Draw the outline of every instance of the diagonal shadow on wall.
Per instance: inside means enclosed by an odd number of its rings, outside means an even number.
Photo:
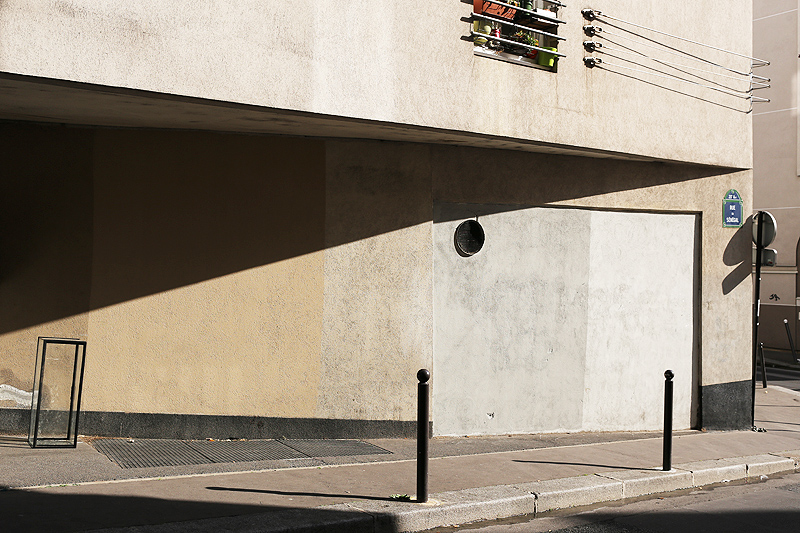
[[[433,202],[507,204],[510,210],[519,206],[541,205],[728,174],[732,169],[628,161],[383,141],[327,141],[319,139],[154,130],[124,130],[6,123],[0,125],[0,156],[3,162],[3,190],[0,206],[0,333],[5,333],[330,248],[431,221]]]

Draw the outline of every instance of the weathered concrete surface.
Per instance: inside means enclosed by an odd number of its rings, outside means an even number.
[[[794,459],[790,458],[783,458],[764,454],[766,455],[748,456],[740,459],[747,464],[747,478],[756,478],[762,476],[768,476],[776,473],[789,471],[794,469],[796,465]]]
[[[674,425],[681,429],[691,427],[692,392],[696,390],[695,341],[696,216],[501,206],[438,205],[435,215],[434,306],[435,324],[434,367],[438,375],[433,400],[434,434],[447,435],[583,430],[655,429],[664,425],[661,409],[651,409],[663,403],[663,371],[669,368],[675,372]],[[453,243],[455,230],[463,220],[477,216],[487,236],[483,250],[470,257],[460,257]],[[670,261],[664,262],[663,249],[669,249]]]
[[[11,0],[0,5],[0,71],[17,74],[326,115],[538,141],[561,145],[743,168],[751,167],[751,128],[747,102],[684,84],[656,79],[637,80],[617,72],[585,68],[580,5],[561,9],[564,58],[556,74],[474,56],[468,39],[470,25],[460,19],[470,16],[471,4],[460,2],[417,6],[411,17],[405,5],[374,0],[359,2],[357,7],[346,1],[286,6],[249,0],[232,5],[215,3],[201,10],[187,0],[166,3],[153,0],[135,3],[99,0],[38,2]],[[672,34],[693,37],[723,49],[750,54],[751,2],[710,0],[675,2],[670,10],[658,10],[634,0],[608,0],[601,8],[606,13]],[[29,91],[2,111],[10,116],[57,120],[72,110],[68,99],[64,111],[52,108],[46,86],[42,93]],[[746,71],[750,61],[687,45],[686,50]],[[675,16],[686,13],[716,13],[716,24],[710,25],[701,17]],[[116,112],[121,123],[136,121],[135,112]],[[260,131],[276,133],[271,116]],[[214,121],[218,130],[229,126],[224,115]],[[162,114],[181,113],[167,104]],[[725,131],[726,135],[686,134]],[[311,127],[293,134],[315,133]],[[111,108],[126,105],[124,97]],[[79,112],[76,119],[85,120],[86,112]]]
[[[338,418],[412,420],[416,418],[416,372],[421,368],[431,368],[433,334],[431,306],[432,284],[430,170],[430,151],[427,145],[382,143],[357,143],[329,141],[326,145],[324,300],[319,368],[323,376],[316,402],[315,417]]]

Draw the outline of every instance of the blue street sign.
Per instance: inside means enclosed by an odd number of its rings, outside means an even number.
[[[731,189],[726,194],[723,201],[723,227],[738,228],[743,225],[743,202],[737,190]]]

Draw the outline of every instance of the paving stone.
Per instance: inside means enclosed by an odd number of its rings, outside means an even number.
[[[780,457],[770,454],[757,455],[739,458],[747,464],[747,478],[759,477],[763,475],[769,476],[776,473],[794,471],[795,467],[795,460],[790,458]]]
[[[731,481],[743,479],[747,478],[747,464],[738,459],[716,459],[682,464],[676,466],[676,469],[687,471],[692,474],[693,482],[693,486],[698,487],[726,481]]]
[[[552,510],[588,505],[595,503],[618,500],[623,498],[623,484],[624,483],[595,475],[591,475],[543,481],[523,485],[520,487],[536,495],[536,514]]]
[[[630,498],[650,494],[665,492],[689,488],[693,486],[692,474],[686,471],[674,469],[668,472],[657,470],[633,470],[605,473],[597,475],[623,482],[623,498]]]
[[[770,454],[780,457],[785,457],[794,460],[795,464],[795,470],[796,472],[800,471],[800,450],[790,450],[788,451],[780,452]]]

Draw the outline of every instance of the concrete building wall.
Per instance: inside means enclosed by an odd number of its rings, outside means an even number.
[[[325,144],[327,159],[324,310],[322,327],[321,366],[323,376],[315,415],[323,418],[416,420],[416,397],[415,376],[418,369],[430,366],[432,358],[432,291],[430,147],[423,145],[377,142],[354,142],[330,141]]]
[[[795,343],[800,329],[800,318],[795,298],[800,295],[797,279],[797,256],[800,239],[800,164],[798,106],[798,33],[798,0],[762,1],[756,0],[753,4],[753,25],[754,53],[771,61],[770,65],[761,70],[763,75],[771,78],[771,88],[758,91],[758,95],[770,98],[771,102],[759,105],[755,110],[753,118],[754,152],[754,209],[768,211],[776,218],[778,229],[776,240],[768,246],[777,251],[777,266],[762,268],[761,298],[762,302],[759,335],[760,341],[765,343],[768,358],[775,362],[793,364],[792,357],[788,354],[789,342],[783,320],[788,320]]]
[[[695,376],[691,411],[706,428],[749,426],[749,228],[722,228],[719,203],[730,188],[738,189],[751,211],[751,121],[744,102],[621,73],[585,67],[580,5],[560,10],[563,59],[554,73],[477,56],[469,39],[471,4],[463,2],[179,2],[83,0],[0,1],[0,120],[4,161],[0,245],[0,385],[28,393],[37,334],[88,339],[83,421],[98,432],[205,437],[200,431],[253,437],[406,434],[413,425],[416,369],[430,367],[437,387],[435,205],[510,205],[511,209],[580,208],[697,220],[697,290],[693,316]],[[669,7],[630,0],[602,0],[591,7],[622,19],[746,54],[750,52],[751,2],[712,0],[675,1]],[[590,268],[588,285],[600,289],[613,273]],[[587,343],[604,326],[585,321]],[[577,233],[590,248],[603,240]],[[502,231],[511,231],[519,223],[509,219]]]
[[[528,208],[460,204],[440,207],[435,218],[435,333],[434,366],[437,376],[434,399],[434,433],[447,435],[517,433],[529,430],[558,432],[595,430],[656,429],[663,424],[662,412],[654,407],[663,402],[663,370],[672,369],[676,375],[675,425],[687,429],[692,423],[692,396],[697,394],[696,375],[698,353],[695,330],[697,275],[695,215],[613,212],[578,209]],[[453,236],[459,223],[477,216],[487,235],[483,248],[473,256],[463,257],[456,252]]]
[[[147,413],[169,414],[169,426],[192,423],[191,416],[246,417],[235,424],[266,424],[252,435],[316,434],[326,421],[375,421],[375,426],[351,428],[349,435],[366,435],[415,420],[415,371],[422,367],[432,368],[434,392],[439,379],[434,348],[434,206],[444,204],[500,204],[517,208],[561,206],[700,216],[700,286],[695,329],[700,331],[698,387],[691,398],[704,426],[734,424],[750,407],[738,396],[726,413],[707,412],[698,404],[715,390],[734,391],[749,377],[749,265],[749,229],[722,229],[719,205],[727,189],[738,188],[750,210],[750,173],[700,167],[379,141],[320,140],[175,131],[86,129],[7,123],[3,127],[5,157],[13,171],[4,183],[7,223],[0,252],[4,258],[3,307],[9,318],[0,340],[3,378],[29,391],[36,335],[77,336],[88,340],[84,394],[85,423],[104,428]],[[165,434],[172,427],[142,425],[130,431]],[[68,250],[77,259],[63,269],[61,257]],[[310,420],[318,426],[304,434],[298,428]],[[44,216],[34,216],[40,201],[48,202]]]
[[[188,2],[81,0],[7,0],[0,4],[0,73],[97,85],[96,89],[121,88],[327,116],[482,135],[507,141],[536,143],[741,168],[750,168],[750,117],[724,106],[747,109],[746,101],[715,95],[711,104],[701,88],[628,76],[584,67],[581,5],[560,9],[559,16],[567,23],[558,30],[566,39],[558,50],[568,56],[560,61],[557,74],[475,56],[469,39],[471,4],[462,2],[388,2],[383,0],[316,2]],[[671,2],[669,7],[633,0],[599,0],[592,7],[613,16],[668,33],[700,39],[708,44],[746,54],[750,53],[751,1],[683,0]],[[63,108],[54,111],[79,122],[94,114],[90,104],[71,114],[78,101],[62,100]],[[18,118],[42,116],[42,107],[53,108],[43,99],[30,110],[12,106],[7,110]],[[731,58],[706,49],[701,52],[711,60]],[[686,132],[716,132],[723,122],[725,135],[695,135]],[[748,70],[748,59],[734,59],[732,67]],[[119,120],[137,122],[136,114],[120,116]],[[216,128],[232,127],[223,119],[217,119]],[[104,115],[91,118],[107,125]]]
[[[700,348],[699,395],[692,400],[699,403],[700,423],[707,427],[746,427],[749,423],[750,330],[751,326],[750,243],[751,226],[747,225],[738,229],[722,228],[721,202],[728,189],[737,189],[743,197],[745,214],[752,208],[752,175],[750,171],[732,172],[728,170],[678,165],[636,163],[578,157],[564,157],[495,151],[477,151],[466,148],[438,148],[433,159],[433,202],[577,206],[604,209],[660,212],[671,211],[700,213],[700,310],[697,328],[701,331]]]

